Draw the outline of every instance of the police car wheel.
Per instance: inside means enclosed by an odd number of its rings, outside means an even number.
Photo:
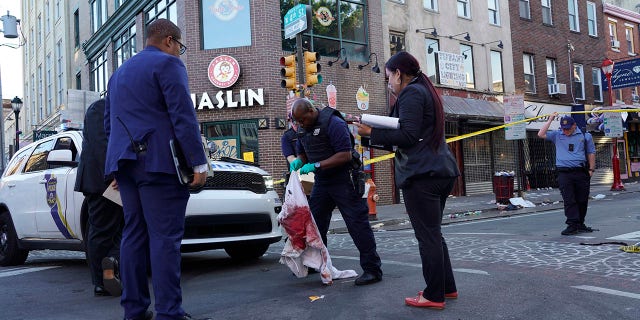
[[[8,212],[0,213],[0,266],[8,266],[21,265],[26,261],[29,250],[19,249],[17,236],[11,219]]]
[[[269,244],[248,244],[246,245],[235,245],[223,248],[226,252],[232,259],[239,260],[250,260],[257,259],[264,255],[268,249]]]

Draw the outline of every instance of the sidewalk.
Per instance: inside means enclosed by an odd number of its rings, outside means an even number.
[[[491,218],[499,216],[510,216],[563,208],[562,198],[558,188],[544,190],[531,190],[526,192],[523,198],[531,202],[537,206],[530,208],[522,208],[514,210],[498,210],[493,193],[479,195],[455,197],[450,195],[446,205],[442,224],[447,224],[466,221]],[[377,206],[377,220],[370,222],[374,229],[384,226],[405,224],[410,227],[404,204],[393,204],[391,205]],[[591,185],[590,201],[596,201],[603,196],[609,198],[618,194],[640,192],[640,184],[634,182],[625,184],[625,191],[610,191],[611,184]],[[335,209],[333,213],[329,233],[346,233],[347,229],[339,211]]]

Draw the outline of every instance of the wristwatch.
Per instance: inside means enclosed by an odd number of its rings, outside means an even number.
[[[320,169],[320,162],[316,162],[315,164],[314,162],[314,166],[316,169]]]

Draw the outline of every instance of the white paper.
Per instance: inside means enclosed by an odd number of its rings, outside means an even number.
[[[104,197],[113,202],[121,206],[122,206],[122,202],[119,190],[113,188],[113,187],[116,182],[114,179],[112,182],[107,188],[103,194]]]
[[[396,129],[400,128],[399,122],[398,118],[383,116],[374,115],[366,114],[362,114],[360,122],[373,128],[392,129]]]

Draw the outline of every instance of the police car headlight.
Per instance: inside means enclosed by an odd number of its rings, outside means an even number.
[[[264,182],[265,182],[265,186],[267,190],[274,190],[274,186],[273,179],[271,176],[263,176]]]

